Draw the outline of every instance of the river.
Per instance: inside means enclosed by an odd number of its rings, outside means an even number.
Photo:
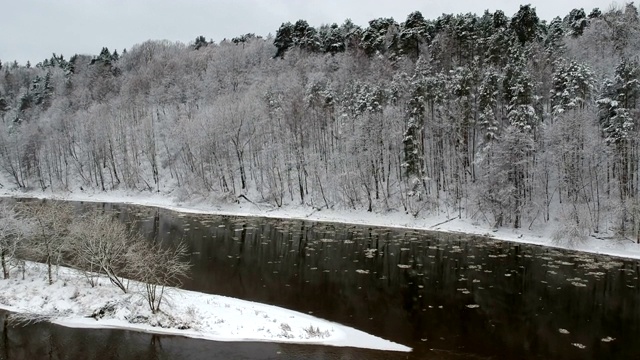
[[[71,329],[47,323],[18,327],[5,325],[5,313],[1,313],[0,359],[46,358],[147,359],[468,359],[640,359],[640,286],[638,261],[504,242],[473,236],[339,224],[272,219],[183,214],[161,209],[125,205],[77,204],[81,211],[96,207],[118,212],[123,221],[135,221],[150,240],[171,244],[184,240],[191,250],[192,275],[183,283],[186,289],[235,297],[281,306],[344,324],[414,348],[412,353],[397,353],[337,347],[238,342],[226,343],[114,330]]]

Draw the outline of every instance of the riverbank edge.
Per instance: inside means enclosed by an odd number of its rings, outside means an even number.
[[[243,200],[235,203],[211,203],[207,200],[176,201],[168,194],[154,193],[110,191],[106,192],[92,192],[88,191],[47,193],[34,191],[26,192],[5,189],[0,191],[0,198],[22,198],[101,203],[115,203],[160,208],[181,213],[205,215],[251,217],[299,220],[412,230],[482,236],[495,240],[610,256],[637,260],[640,259],[640,245],[628,240],[612,238],[598,238],[591,236],[579,242],[553,241],[553,231],[563,224],[557,221],[542,229],[537,228],[533,230],[505,228],[494,229],[488,225],[468,219],[445,214],[416,218],[398,211],[384,213],[368,212],[361,210],[347,210],[319,209],[306,206],[286,205],[276,208]]]

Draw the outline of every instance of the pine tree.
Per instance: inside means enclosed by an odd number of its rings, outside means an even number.
[[[393,18],[380,18],[369,21],[369,27],[364,30],[360,41],[360,45],[367,55],[373,55],[376,53],[380,53],[384,54],[393,49],[394,46],[397,45],[397,40],[393,31],[397,31],[398,25]],[[387,39],[389,34],[392,39]]]
[[[406,127],[402,140],[404,157],[401,165],[405,173],[405,181],[407,189],[405,205],[405,209],[409,211],[416,217],[421,208],[416,206],[416,201],[421,202],[424,196],[423,189],[426,189],[426,182],[424,164],[423,137],[425,108],[425,85],[422,76],[417,73],[410,81],[410,97],[407,105],[406,116],[407,116]]]
[[[456,50],[459,65],[470,65],[478,56],[482,47],[479,40],[478,18],[473,14],[468,13],[458,15],[453,18],[450,31],[452,31],[453,36],[457,43]]]
[[[51,100],[54,93],[54,89],[52,85],[51,77],[52,75],[51,70],[48,70],[43,80],[41,93],[42,103],[43,108],[46,109],[51,105]]]
[[[487,44],[487,49],[485,54],[483,54],[487,59],[488,62],[500,67],[504,67],[507,61],[507,57],[503,55],[508,52],[508,49],[512,47],[512,37],[509,32],[508,23],[508,19],[504,13],[498,10],[493,14],[492,18],[493,28],[489,33],[490,37],[486,40]]]
[[[240,44],[244,45],[251,40],[254,39],[259,38],[253,33],[246,33],[248,34],[240,35],[242,36],[232,38],[232,42],[237,45]]]
[[[637,228],[638,224],[637,219],[639,209],[630,208],[628,201],[637,197],[636,183],[638,178],[638,139],[637,104],[640,93],[640,65],[637,60],[629,60],[623,59],[616,68],[614,79],[605,80],[602,93],[598,101],[600,125],[607,144],[615,150],[614,165],[612,169],[613,176],[617,179],[621,205],[619,230],[621,234],[625,233],[628,221],[632,221],[632,225]],[[629,220],[628,213],[636,214]],[[636,234],[640,237],[640,233]]]
[[[630,110],[635,108],[639,93],[639,89],[640,69],[637,61],[628,61],[624,60],[617,66],[614,80],[606,80],[600,98],[597,102],[600,110],[600,124],[604,131],[606,137],[607,143],[620,145],[624,143],[629,137],[635,126],[635,121],[630,115]]]
[[[552,110],[553,114],[559,115],[568,110],[577,109],[582,109],[591,97],[591,93],[594,87],[594,75],[588,67],[575,61],[568,62],[564,59],[560,59],[554,64],[556,69],[553,76],[553,88],[551,96]]]
[[[600,9],[596,7],[597,8],[594,8],[588,16],[589,19],[596,19],[601,17],[602,15],[602,13]]]
[[[193,48],[194,50],[198,50],[204,47],[208,46],[208,42],[207,42],[205,37],[201,35],[199,36],[197,36],[194,42]]]
[[[571,10],[570,14],[565,17],[564,22],[569,30],[568,35],[575,37],[582,36],[586,27],[588,26],[588,22],[587,17],[585,12],[582,8],[580,9],[575,9]]]
[[[565,34],[563,21],[559,17],[555,17],[549,24],[545,40],[545,47],[550,57],[557,57],[561,56],[565,49],[564,38]]]
[[[360,40],[362,36],[362,28],[353,23],[350,19],[346,19],[342,25],[340,25],[339,30],[343,39],[344,39],[345,49],[357,49],[360,45]]]
[[[0,94],[0,117],[2,121],[3,124],[5,120],[4,116],[9,109],[9,106],[6,99],[3,95]]]
[[[488,71],[485,74],[479,89],[479,124],[484,130],[484,139],[489,142],[497,139],[499,130],[498,111],[498,99],[500,91],[499,86],[500,82],[500,78],[499,74],[493,71]]]
[[[288,49],[294,45],[293,35],[294,31],[293,25],[289,22],[283,23],[277,31],[274,40],[274,46],[276,47],[277,51],[274,57],[278,57],[282,58]]]
[[[400,36],[399,34],[400,49],[403,54],[407,54],[412,59],[417,60],[420,55],[420,45],[424,42],[428,42],[427,25],[426,21],[420,12],[416,11],[408,15],[407,20],[401,25]]]
[[[108,48],[107,47],[103,47],[98,57],[99,61],[103,62],[104,63],[110,63],[112,59],[112,56]]]
[[[422,135],[424,118],[426,110],[425,105],[425,93],[427,89],[424,79],[423,61],[419,60],[417,64],[415,73],[409,81],[408,85],[410,93],[406,111],[407,121],[403,140],[404,154],[404,160],[402,164],[405,170],[406,179],[418,185],[424,176],[422,142]]]
[[[318,33],[318,37],[321,43],[321,51],[325,53],[331,53],[333,56],[337,53],[345,51],[346,47],[344,34],[336,23],[329,26],[324,24],[319,30]]]
[[[534,8],[529,5],[521,5],[519,11],[511,18],[510,27],[516,36],[521,45],[534,41],[540,37],[539,19]]]
[[[539,119],[534,107],[534,84],[528,72],[522,69],[526,68],[525,54],[515,48],[511,56],[511,61],[506,70],[506,74],[503,84],[508,103],[507,110],[507,118],[509,122],[500,146],[506,146],[511,149],[512,153],[509,157],[509,163],[504,165],[507,170],[508,182],[511,188],[509,204],[508,208],[513,215],[513,226],[518,229],[521,225],[522,213],[528,198],[529,187],[528,171],[532,164],[532,156],[534,149],[534,134],[538,131]]]
[[[321,44],[316,29],[312,27],[304,20],[298,20],[293,26],[293,31],[292,35],[293,45],[303,50],[310,52],[318,52],[321,48]]]
[[[99,55],[91,60],[91,65],[97,64],[109,67],[111,66],[112,59],[113,61],[112,55],[107,47],[103,47]]]

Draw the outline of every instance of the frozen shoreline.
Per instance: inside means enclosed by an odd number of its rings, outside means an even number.
[[[301,220],[330,222],[418,230],[422,230],[485,236],[498,240],[543,246],[632,259],[640,259],[640,245],[631,242],[614,239],[601,239],[590,237],[584,241],[573,244],[556,242],[552,240],[554,224],[550,223],[546,228],[533,230],[504,228],[495,230],[484,224],[474,222],[470,219],[459,219],[443,215],[415,218],[402,212],[370,213],[363,210],[318,210],[303,206],[286,205],[281,208],[274,208],[267,205],[257,205],[241,199],[242,203],[224,204],[210,204],[203,201],[179,202],[175,201],[168,195],[160,193],[137,193],[117,191],[103,192],[71,192],[63,193],[21,192],[4,189],[0,191],[0,197],[31,198],[91,202],[118,203],[157,207],[183,213],[294,219]]]
[[[27,262],[26,280],[20,280],[21,275],[15,268],[11,278],[0,280],[0,309],[20,314],[44,315],[46,320],[59,325],[76,328],[110,329],[131,330],[157,334],[183,336],[192,338],[219,341],[249,341],[323,345],[393,351],[410,352],[411,348],[374,336],[350,327],[279,307],[223,296],[207,294],[175,288],[167,288],[167,298],[159,314],[151,314],[142,294],[144,285],[131,281],[131,291],[126,295],[104,278],[99,279],[98,286],[90,287],[85,278],[76,270],[60,266],[56,270],[56,281],[48,286],[45,264]],[[107,309],[102,316],[91,317],[98,309]]]

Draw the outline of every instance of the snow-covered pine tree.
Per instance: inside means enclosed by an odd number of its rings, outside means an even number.
[[[412,59],[417,60],[420,55],[420,45],[425,42],[429,42],[428,28],[427,30],[428,24],[420,12],[416,11],[408,15],[406,21],[399,27],[401,28],[399,36],[400,50],[401,54],[405,54]]]

